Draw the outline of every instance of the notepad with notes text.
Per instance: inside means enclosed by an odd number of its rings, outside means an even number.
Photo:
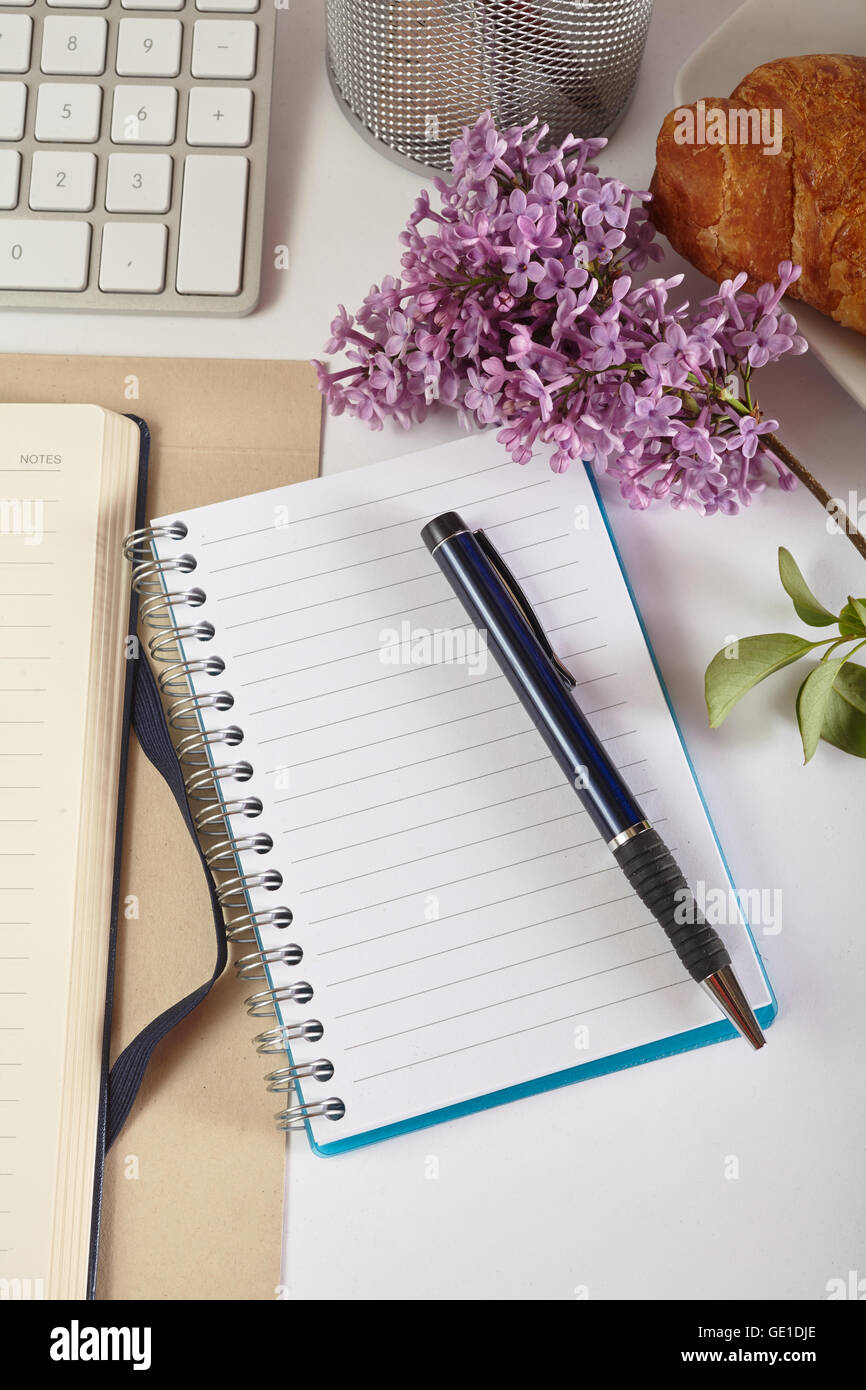
[[[250,986],[257,1015],[275,998],[275,1017],[260,1025],[286,1049],[270,1059],[319,1152],[331,1154],[429,1123],[731,1036],[733,1030],[689,976],[614,862],[420,540],[422,525],[439,512],[457,509],[471,526],[484,527],[522,584],[556,650],[577,678],[576,698],[693,885],[733,905],[728,922],[716,923],[762,1024],[772,1020],[776,1003],[728,875],[591,479],[583,468],[555,477],[541,460],[518,470],[490,434],[389,462],[180,514],[187,535],[157,540],[160,561],[189,557],[195,571],[165,577],[168,591],[196,588],[195,609],[178,600],[174,610],[186,663],[218,655],[225,669],[192,675],[194,695],[230,694],[230,711],[200,699],[204,745],[230,816],[233,843],[265,837],[238,855],[243,894],[234,912],[251,915],[267,978]],[[290,908],[291,924],[272,910]]]

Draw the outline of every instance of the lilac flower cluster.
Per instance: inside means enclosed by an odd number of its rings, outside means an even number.
[[[317,362],[321,388],[333,413],[348,411],[378,429],[389,416],[406,427],[423,419],[434,401],[456,407],[480,426],[499,426],[498,438],[518,464],[544,446],[554,472],[586,459],[615,477],[630,506],[643,509],[659,498],[709,514],[736,512],[764,487],[767,464],[786,488],[796,485],[765,439],[777,422],[762,419],[752,395],[752,373],[766,363],[807,348],[792,316],[780,310],[781,298],[800,273],[789,261],[779,265],[779,283],[744,292],[745,273],[725,282],[690,315],[687,302],[671,307],[670,294],[683,276],[636,281],[634,276],[663,255],[645,207],[649,197],[599,173],[592,161],[606,142],[568,138],[560,147],[540,148],[548,129],[531,124],[499,133],[488,112],[453,145],[452,181],[436,180],[441,210],[422,192],[401,238],[403,275],[373,287],[354,318],[341,305],[326,351],[346,353],[350,366],[335,372]]]

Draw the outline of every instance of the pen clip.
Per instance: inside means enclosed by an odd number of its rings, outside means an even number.
[[[572,690],[576,685],[576,680],[557,656],[546,634],[520,584],[483,530],[476,530],[473,535],[485,556],[495,570],[507,590],[519,613],[553,666],[557,675],[567,689]]]

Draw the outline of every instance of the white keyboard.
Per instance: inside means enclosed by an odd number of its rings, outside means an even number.
[[[0,0],[0,307],[234,315],[248,313],[258,300],[275,19],[273,0]]]

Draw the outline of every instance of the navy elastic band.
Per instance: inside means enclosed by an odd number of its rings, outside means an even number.
[[[172,744],[156,680],[145,657],[138,659],[134,682],[132,723],[142,750],[170,787],[196,848],[207,883],[213,915],[216,943],[216,960],[210,979],[163,1012],[142,1030],[124,1049],[113,1064],[109,1075],[106,1132],[106,1147],[110,1148],[121,1131],[134,1103],[152,1054],[158,1043],[205,999],[227,964],[227,949],[223,912],[218,900],[215,882],[200,847],[187,800],[182,771]]]

